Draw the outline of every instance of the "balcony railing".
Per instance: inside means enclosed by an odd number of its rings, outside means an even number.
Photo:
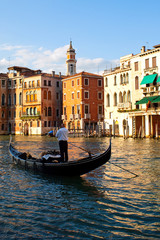
[[[75,114],[75,119],[81,119],[81,114]]]
[[[98,114],[98,120],[102,120],[104,118],[103,114]]]
[[[61,119],[63,120],[67,120],[67,115],[61,115]]]
[[[90,119],[91,117],[91,115],[89,113],[84,115],[84,119]]]
[[[118,105],[118,109],[123,109],[121,108],[126,109],[131,109],[132,104],[130,103],[132,102],[127,102],[125,103],[119,103]]]
[[[75,115],[74,114],[70,114],[70,120],[74,120],[75,119]]]
[[[27,114],[24,112],[20,118],[22,119],[20,120],[24,120],[35,119],[41,119],[41,117],[40,112],[38,112],[35,114]]]

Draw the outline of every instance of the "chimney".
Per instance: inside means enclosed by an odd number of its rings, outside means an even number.
[[[52,71],[52,75],[54,78],[55,74],[55,71]]]
[[[142,46],[141,53],[143,53],[147,50],[145,50],[145,46]]]
[[[61,79],[61,72],[59,72],[59,76]]]

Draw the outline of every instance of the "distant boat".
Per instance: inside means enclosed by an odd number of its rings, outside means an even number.
[[[14,147],[13,146],[11,142],[10,143],[9,147],[9,151],[12,157],[13,162],[17,165],[24,167],[26,169],[33,169],[33,170],[38,172],[42,172],[53,175],[70,176],[79,176],[87,173],[101,166],[107,162],[108,162],[111,156],[111,140],[108,148],[101,154],[91,155],[85,158],[79,159],[72,161],[64,162],[60,162],[61,159],[58,151],[51,151],[47,154],[39,159],[35,158],[30,155],[28,156],[26,152],[20,152]]]

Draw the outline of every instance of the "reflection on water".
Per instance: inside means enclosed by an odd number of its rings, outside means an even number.
[[[149,139],[127,139],[125,140],[120,138],[112,139],[112,155],[111,162],[117,164],[119,167],[109,163],[79,178],[55,177],[23,170],[14,166],[8,153],[9,136],[0,136],[0,232],[1,239],[89,239],[160,239],[160,214],[159,204],[160,202],[160,173],[160,150],[159,152],[160,141]],[[29,137],[15,136],[14,139],[16,145],[20,150],[29,151],[32,155],[37,156],[41,154],[41,151],[51,148],[58,149],[58,143],[54,138],[42,137]],[[80,147],[92,150],[92,152],[103,151],[109,145],[109,138],[92,139],[74,138],[70,138],[69,141]],[[69,145],[69,154],[70,160],[79,158],[89,155],[76,147]],[[137,177],[130,173],[121,169],[120,166],[138,175]]]

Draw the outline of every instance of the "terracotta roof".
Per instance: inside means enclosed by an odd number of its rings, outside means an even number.
[[[69,75],[65,77],[65,79],[70,78],[71,78],[83,75],[84,76],[91,76],[100,77],[104,77],[101,75],[96,74],[83,71],[82,72],[74,74],[75,75]]]

